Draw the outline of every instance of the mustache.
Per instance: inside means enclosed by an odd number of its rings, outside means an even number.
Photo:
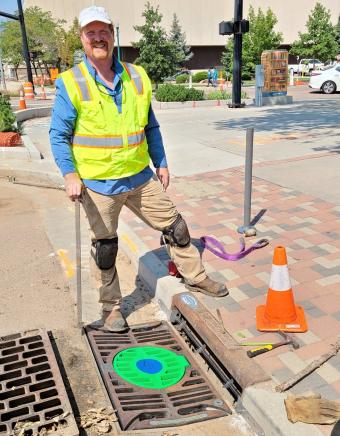
[[[107,45],[107,42],[103,40],[99,40],[101,41],[95,41],[91,43],[91,46],[94,46],[99,44],[103,44]]]

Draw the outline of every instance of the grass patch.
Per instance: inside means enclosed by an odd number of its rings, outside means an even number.
[[[231,92],[224,90],[215,90],[217,91],[210,92],[210,93],[206,95],[206,99],[209,100],[230,100],[232,99],[232,95]],[[248,98],[246,92],[242,91],[241,94],[241,98],[245,99]]]

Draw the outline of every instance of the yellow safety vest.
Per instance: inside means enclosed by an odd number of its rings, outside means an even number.
[[[78,114],[71,143],[74,162],[76,168],[81,178],[102,180],[107,179],[117,179],[137,174],[149,164],[150,158],[144,129],[147,124],[152,92],[151,83],[143,67],[125,63],[122,77],[122,113],[119,113],[116,105],[104,86],[96,82],[89,72],[84,62],[81,63],[60,75],[65,85],[68,95]]]

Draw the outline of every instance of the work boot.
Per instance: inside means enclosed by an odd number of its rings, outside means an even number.
[[[205,279],[198,283],[194,284],[189,284],[185,281],[185,287],[189,290],[196,292],[200,292],[205,294],[206,295],[216,297],[223,297],[229,294],[229,292],[225,284],[217,282],[211,279],[207,276]]]
[[[119,308],[116,307],[111,310],[103,310],[102,312],[102,316],[101,320],[103,324],[103,325],[101,329],[105,331],[109,331],[118,333],[121,332],[128,330],[128,326],[126,321]]]

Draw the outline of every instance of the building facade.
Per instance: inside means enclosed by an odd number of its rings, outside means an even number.
[[[181,26],[186,35],[187,44],[191,46],[194,56],[188,66],[193,69],[206,68],[220,63],[220,58],[226,42],[226,37],[219,35],[219,22],[233,19],[234,11],[234,0],[215,0],[211,2],[207,0],[150,0],[150,5],[159,6],[159,10],[163,17],[161,25],[169,32],[175,12]],[[289,0],[283,1],[277,0],[243,0],[243,17],[247,17],[250,4],[257,10],[260,6],[264,11],[270,7],[278,19],[275,30],[283,33],[283,47],[289,46],[298,36],[299,31],[304,32],[308,16],[318,1],[331,11],[331,20],[336,25],[340,11],[340,5],[339,0]],[[95,4],[106,8],[115,24],[119,26],[119,40],[123,59],[127,61],[133,61],[137,55],[131,43],[140,39],[140,34],[134,30],[133,26],[143,24],[144,20],[142,16],[146,1],[138,0],[125,0],[121,2],[114,0],[96,0]],[[37,0],[24,0],[24,7],[37,6],[44,10],[51,11],[54,18],[63,19],[70,25],[81,9],[92,5],[92,0]]]

